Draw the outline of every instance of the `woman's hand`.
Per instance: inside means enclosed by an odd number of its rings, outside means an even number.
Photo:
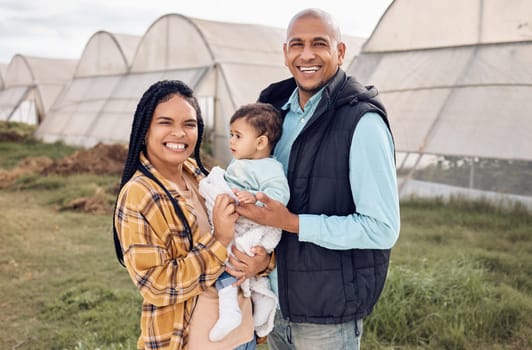
[[[234,200],[226,194],[221,194],[216,197],[213,209],[213,221],[214,231],[213,233],[216,239],[222,244],[227,247],[234,237],[234,229],[235,223],[239,216],[236,212],[236,205]]]
[[[271,257],[262,246],[253,247],[252,252],[256,255],[252,256],[249,256],[245,253],[238,250],[233,244],[232,249],[232,254],[229,255],[229,263],[226,267],[226,271],[236,278],[238,281],[232,285],[239,286],[249,277],[253,277],[267,269]]]

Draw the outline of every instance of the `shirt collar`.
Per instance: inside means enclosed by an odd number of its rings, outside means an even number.
[[[196,161],[194,159],[188,158],[183,165],[183,171],[189,174],[193,177],[199,182],[204,176],[204,175],[199,168]],[[150,162],[144,153],[145,152],[140,152],[140,163],[144,166],[167,186],[167,184],[171,182],[161,175],[157,170]]]
[[[299,89],[297,86],[292,93],[288,100],[281,108],[283,110],[288,110],[297,113],[297,112],[302,113],[303,111],[299,104]],[[323,91],[325,87],[322,87],[319,91],[312,96],[307,102],[304,107],[305,111],[312,110],[319,101],[320,101]]]

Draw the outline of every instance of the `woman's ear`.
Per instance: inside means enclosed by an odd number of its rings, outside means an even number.
[[[269,142],[268,138],[266,135],[262,135],[257,138],[257,149],[262,151],[263,150],[268,146]]]

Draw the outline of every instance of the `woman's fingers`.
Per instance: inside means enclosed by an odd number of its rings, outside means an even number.
[[[243,274],[247,278],[255,276],[266,269],[268,265],[270,260],[270,256],[263,247],[258,246],[252,248],[255,254],[254,256],[250,256],[243,252],[238,249],[233,245],[231,251],[229,258],[230,270],[227,271],[232,274],[230,271],[235,271],[236,277],[239,277]]]
[[[234,285],[236,287],[241,285],[247,278],[245,272],[239,270],[235,268],[228,265],[226,267],[226,271],[230,274],[237,279],[237,282],[233,283],[233,287]]]
[[[215,200],[215,204],[213,210],[213,216],[214,234],[217,240],[226,246],[230,243],[234,235],[234,226],[235,222],[238,218],[238,214],[236,211],[234,200],[227,195],[218,195]]]

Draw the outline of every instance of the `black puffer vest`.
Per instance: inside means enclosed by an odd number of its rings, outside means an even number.
[[[356,205],[352,197],[349,179],[349,152],[354,131],[360,118],[367,112],[377,112],[389,126],[384,107],[376,98],[378,92],[373,88],[366,88],[340,70],[327,85],[314,114],[294,142],[291,150],[287,175],[291,192],[288,207],[291,212],[298,214],[320,214],[345,216],[356,212]],[[300,242],[295,234],[284,232],[276,250],[280,303],[282,315],[292,321],[323,324],[339,323],[362,318],[370,314],[382,291],[388,268],[390,250],[370,250],[366,249],[330,250],[311,243]],[[260,94],[259,101],[270,103],[280,109],[286,102],[296,86],[294,79],[289,79],[271,85]]]

